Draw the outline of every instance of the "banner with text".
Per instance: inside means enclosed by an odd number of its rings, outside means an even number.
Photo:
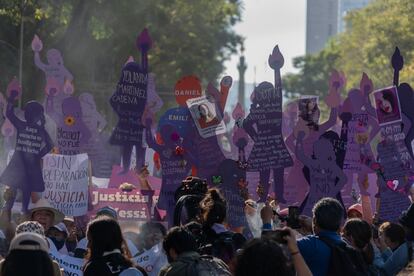
[[[43,197],[48,200],[51,205],[68,216],[81,216],[87,214],[88,200],[88,190],[89,168],[88,158],[87,154],[69,155],[48,154],[43,159],[43,177],[45,184],[45,190]]]

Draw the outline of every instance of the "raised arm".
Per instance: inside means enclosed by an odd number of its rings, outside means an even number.
[[[34,55],[34,62],[36,66],[40,69],[45,72],[46,70],[47,65],[45,64],[41,61],[39,52],[35,52]]]
[[[156,142],[153,135],[152,136],[151,126],[152,122],[151,119],[147,119],[145,123],[146,123],[146,127],[145,131],[146,137],[146,142],[150,148],[159,153],[162,151],[162,147],[158,144]]]
[[[99,132],[104,131],[102,130],[106,127],[107,123],[106,119],[97,111],[96,111],[97,127],[97,128]]]
[[[330,128],[335,125],[337,118],[338,112],[338,108],[331,108],[330,115],[329,119],[324,123],[320,125],[319,129],[320,133],[322,133],[326,131]]]
[[[15,115],[14,110],[13,101],[16,99],[17,95],[15,96],[10,96],[7,103],[6,110],[6,118],[12,123],[14,127],[18,130],[24,127],[25,123],[21,120]]]
[[[282,110],[283,101],[282,88],[282,84],[280,70],[283,67],[284,63],[284,58],[280,51],[278,47],[278,45],[276,45],[273,50],[272,54],[270,56],[269,54],[268,62],[269,66],[273,69],[274,73],[274,84],[277,101],[280,103],[280,113]]]

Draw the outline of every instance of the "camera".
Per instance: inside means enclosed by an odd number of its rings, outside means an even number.
[[[287,226],[288,226],[293,229],[297,229],[301,228],[301,226],[299,220],[299,214],[300,214],[298,206],[289,206],[288,209],[288,214],[287,216],[283,216],[274,211],[274,214],[278,216],[279,219],[283,222],[287,222]]]

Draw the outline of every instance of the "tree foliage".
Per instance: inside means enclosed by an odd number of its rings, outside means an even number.
[[[346,17],[347,31],[333,38],[321,52],[314,55],[309,55],[295,59],[295,67],[299,69],[298,74],[289,74],[284,77],[284,85],[290,97],[300,94],[308,94],[323,95],[327,90],[327,85],[330,69],[335,68],[345,73],[347,80],[347,89],[359,86],[362,72],[366,72],[373,81],[376,88],[392,85],[393,71],[390,60],[396,46],[399,47],[404,58],[404,67],[400,74],[400,82],[412,82],[414,71],[414,25],[411,20],[414,16],[414,2],[410,0],[375,0],[364,8],[350,12]]]
[[[237,48],[242,39],[233,31],[232,26],[241,19],[241,4],[235,0],[194,0],[124,0],[120,1],[106,0],[0,0],[0,68],[1,80],[0,84],[3,89],[10,78],[18,73],[18,57],[20,22],[23,14],[24,26],[24,55],[23,88],[37,95],[24,93],[25,100],[40,96],[44,81],[39,71],[33,66],[33,53],[30,46],[34,33],[42,39],[44,46],[41,56],[45,57],[46,49],[57,48],[63,53],[66,67],[74,74],[76,89],[89,89],[96,84],[109,84],[117,81],[122,66],[131,54],[136,60],[140,60],[140,55],[135,45],[136,37],[144,27],[148,28],[154,43],[149,55],[150,70],[156,74],[157,87],[163,87],[172,91],[175,81],[185,74],[197,74],[203,81],[214,80],[223,70],[223,63]],[[24,7],[20,6],[23,1]]]

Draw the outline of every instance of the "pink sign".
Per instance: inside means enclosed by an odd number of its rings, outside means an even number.
[[[101,208],[106,206],[110,206],[116,210],[118,215],[118,220],[124,220],[147,221],[151,220],[151,213],[153,198],[155,191],[151,190],[134,190],[129,192],[125,192],[119,189],[107,188],[95,188],[91,190],[91,198],[93,209],[90,213],[91,216],[95,216],[96,212]]]

